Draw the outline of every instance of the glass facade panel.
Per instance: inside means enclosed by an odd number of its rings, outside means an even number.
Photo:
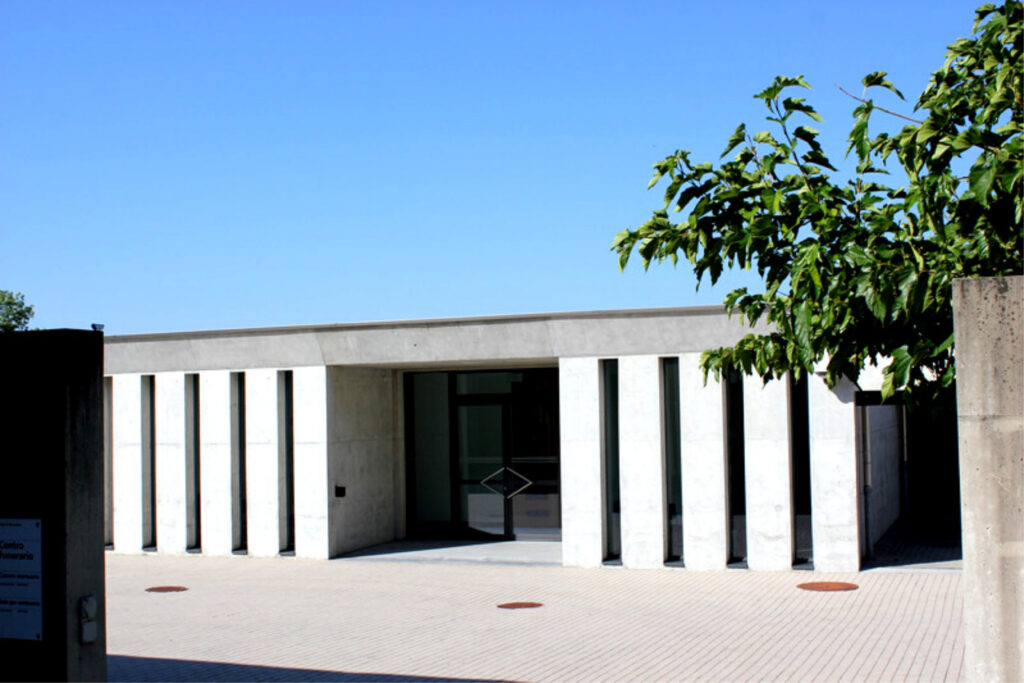
[[[663,420],[663,436],[665,463],[666,507],[668,537],[666,551],[666,562],[681,562],[683,558],[681,443],[679,363],[678,358],[666,358],[662,360],[663,402],[664,411]]]

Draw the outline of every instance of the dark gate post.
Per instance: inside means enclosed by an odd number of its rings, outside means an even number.
[[[103,405],[102,392],[103,336],[101,332],[54,330],[0,334],[0,583],[0,678],[7,680],[106,680],[103,506]]]

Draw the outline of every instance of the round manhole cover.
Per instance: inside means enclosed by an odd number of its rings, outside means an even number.
[[[520,601],[516,602],[511,602],[499,604],[498,607],[504,609],[518,609],[537,608],[542,606],[543,603],[526,601]]]
[[[849,591],[858,589],[858,585],[852,583],[833,581],[821,581],[819,582],[811,582],[799,584],[797,587],[804,590],[826,592]]]
[[[188,590],[186,586],[168,585],[162,586],[154,586],[146,588],[146,592],[160,593],[179,592]]]

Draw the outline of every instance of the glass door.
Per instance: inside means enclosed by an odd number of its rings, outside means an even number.
[[[505,444],[507,411],[502,403],[458,405],[458,489],[461,520],[472,531],[487,535],[506,536],[510,535],[506,525],[506,465],[507,449]]]

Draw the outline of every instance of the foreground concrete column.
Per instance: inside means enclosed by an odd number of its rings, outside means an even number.
[[[953,290],[957,376],[957,391],[963,545],[965,668],[970,681],[1018,681],[1024,679],[1024,276],[955,280]]]
[[[204,554],[225,556],[231,554],[234,546],[232,502],[236,494],[234,490],[235,472],[232,461],[232,445],[233,441],[231,403],[231,373],[226,371],[207,371],[201,373],[199,378],[200,394],[200,493],[202,550]]]
[[[562,548],[563,566],[596,567],[601,565],[603,558],[603,527],[602,502],[603,480],[600,371],[599,361],[595,358],[564,358],[559,360],[559,390]]]
[[[710,375],[705,386],[699,363],[700,353],[687,353],[679,356],[680,391],[684,561],[686,568],[700,570],[723,569],[727,563],[728,512],[726,506],[726,460],[723,387]]]
[[[156,510],[158,551],[164,553],[185,553],[187,546],[185,435],[185,393],[184,374],[179,372],[168,372],[155,374],[156,493]]]
[[[296,530],[295,549],[297,557],[327,559],[330,553],[329,520],[329,504],[333,494],[328,477],[328,444],[327,367],[313,367],[293,369],[294,431],[295,505]]]
[[[664,464],[661,421],[663,410],[661,400],[660,360],[658,356],[634,356],[619,358],[619,379],[620,489],[622,515],[622,566],[629,568],[655,568],[664,566],[666,531]]]
[[[781,571],[791,569],[793,556],[793,530],[789,427],[788,394],[787,381],[771,381],[765,384],[757,376],[743,378],[747,552],[748,567],[753,570]]]
[[[811,375],[808,379],[808,390],[813,556],[815,570],[833,572],[855,572],[860,570],[859,502],[860,492],[856,431],[855,386],[844,379],[833,389],[829,389],[821,377]]]
[[[118,552],[141,552],[143,546],[142,437],[142,384],[140,374],[120,374],[112,376],[112,391],[113,419],[112,423],[113,443],[112,447],[114,515],[114,549]]]
[[[262,369],[245,371],[246,456],[247,526],[248,554],[257,557],[278,556],[281,548],[280,517],[281,504],[280,493],[280,482],[282,474],[280,470],[278,371]]]

